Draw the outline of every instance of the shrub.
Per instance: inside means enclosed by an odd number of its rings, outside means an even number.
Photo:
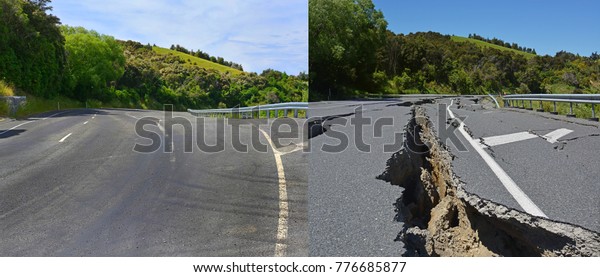
[[[5,82],[6,81],[0,80],[0,96],[14,96],[14,88],[10,85]]]

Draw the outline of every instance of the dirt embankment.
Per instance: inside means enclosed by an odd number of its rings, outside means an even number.
[[[396,202],[397,216],[406,224],[397,237],[406,244],[406,256],[600,256],[600,234],[578,226],[533,216],[482,198],[465,190],[459,178],[454,175],[451,162],[453,158],[446,147],[439,142],[429,119],[422,108],[414,107],[412,120],[406,125],[405,146],[388,160],[387,168],[378,178],[404,188],[402,195]]]

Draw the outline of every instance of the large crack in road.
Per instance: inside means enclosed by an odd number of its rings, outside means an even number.
[[[398,219],[404,221],[404,226],[396,238],[403,241],[406,249],[404,256],[600,256],[600,234],[576,225],[533,216],[480,197],[465,190],[459,177],[454,174],[452,166],[452,157],[446,146],[440,143],[430,120],[422,107],[415,106],[412,111],[412,117],[405,128],[404,146],[389,159],[385,171],[377,178],[405,189],[395,205]]]

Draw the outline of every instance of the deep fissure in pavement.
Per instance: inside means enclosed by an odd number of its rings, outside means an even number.
[[[401,150],[393,154],[388,161],[386,170],[377,178],[404,188],[403,192],[395,204],[398,220],[405,222],[396,239],[404,242],[406,250],[404,256],[600,256],[600,234],[575,225],[533,216],[480,197],[465,190],[461,181],[453,172],[451,155],[446,146],[440,143],[430,121],[423,108],[418,106],[412,108],[412,117],[405,128],[405,144]]]

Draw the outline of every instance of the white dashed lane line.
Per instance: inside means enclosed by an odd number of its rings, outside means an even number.
[[[62,143],[63,142],[69,137],[73,134],[71,133],[70,133],[64,137],[60,140],[58,141]]]

